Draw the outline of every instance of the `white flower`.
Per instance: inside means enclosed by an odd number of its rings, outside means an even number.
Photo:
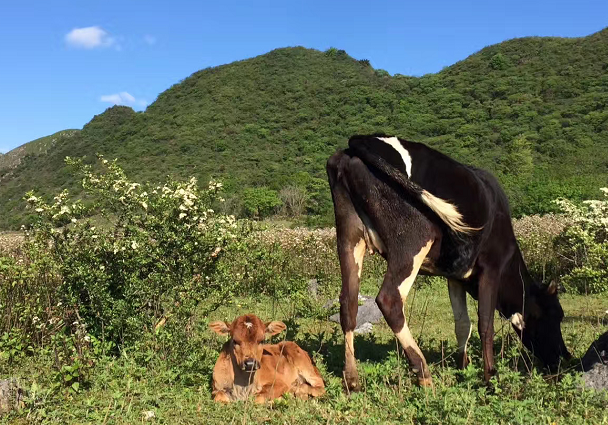
[[[148,206],[146,202],[145,201],[141,203],[142,207],[146,210],[147,210]]]
[[[35,196],[32,196],[26,200],[29,202],[35,202],[39,199]]]
[[[77,221],[77,219],[76,218],[72,218],[71,221],[72,223],[76,223]]]
[[[45,209],[38,207],[40,208],[36,208],[35,211],[38,212],[43,212],[44,210]]]
[[[137,249],[139,245],[138,244],[134,239],[131,244],[131,246],[133,250]]]
[[[182,212],[182,213],[179,214],[179,219],[180,219],[184,218],[187,214]]]

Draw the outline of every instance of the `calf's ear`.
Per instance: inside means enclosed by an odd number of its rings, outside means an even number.
[[[226,322],[221,321],[217,321],[209,324],[209,328],[215,332],[220,335],[226,335],[230,334],[231,328],[231,324]]]
[[[274,335],[278,334],[282,332],[286,329],[286,325],[283,322],[279,321],[273,321],[266,323],[266,327],[265,332],[267,334]]]

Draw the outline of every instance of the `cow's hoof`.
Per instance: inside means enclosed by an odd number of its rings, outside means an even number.
[[[267,403],[272,404],[273,404],[273,400],[269,399],[268,400],[265,396],[259,395],[257,395],[254,400],[255,403],[259,405],[262,405]]]
[[[346,371],[344,371],[344,381],[343,381],[345,389],[349,392],[356,392],[361,391],[361,386],[359,380],[358,373],[355,371],[354,373],[350,373]]]
[[[459,353],[457,359],[457,367],[460,369],[466,369],[470,362],[470,360],[466,353],[467,352],[463,353]]]
[[[221,393],[217,393],[214,397],[214,401],[216,402],[223,403],[228,403],[231,401],[229,396],[225,393],[223,392],[219,392]]]
[[[361,386],[359,382],[351,382],[353,381],[345,383],[345,388],[346,388],[348,392],[358,392],[362,390]]]
[[[424,378],[418,378],[418,383],[420,387],[429,388],[433,388],[433,384],[432,379],[431,377],[426,378],[422,377]]]

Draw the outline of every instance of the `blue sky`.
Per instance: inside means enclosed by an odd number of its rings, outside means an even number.
[[[488,45],[512,38],[526,36],[554,36],[575,37],[588,35],[608,26],[608,0],[551,1],[545,0],[424,1],[352,0],[265,1],[141,0],[3,0],[0,6],[0,152],[5,152],[31,140],[68,128],[80,128],[96,114],[101,113],[114,102],[121,102],[140,110],[153,101],[159,93],[200,69],[262,54],[275,48],[298,45],[324,50],[332,46],[346,50],[352,57],[369,59],[374,67],[386,69],[392,74],[420,75],[439,71]]]

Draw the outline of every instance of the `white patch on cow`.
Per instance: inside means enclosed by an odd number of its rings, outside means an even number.
[[[456,281],[448,280],[448,287],[450,300],[455,322],[455,332],[458,344],[458,348],[459,352],[466,352],[466,347],[471,334],[472,327],[467,308],[466,292],[462,284]]]
[[[411,178],[412,159],[409,153],[403,146],[397,137],[377,137],[377,139],[389,145],[399,153],[405,166],[407,176]]]
[[[365,250],[366,244],[364,239],[360,239],[358,243],[356,244],[354,248],[353,253],[354,260],[357,266],[358,270],[357,269],[358,276],[360,279],[362,269],[362,265],[365,253]]]
[[[472,274],[473,270],[472,268],[468,270],[463,276],[464,279],[466,279],[470,277]]]
[[[351,365],[356,366],[355,352],[354,341],[354,335],[353,331],[347,331],[345,334],[345,360],[346,366]]]
[[[522,332],[525,327],[525,323],[523,317],[520,313],[514,313],[510,318],[511,323],[518,329]]]
[[[405,315],[405,309],[406,299],[421,266],[432,246],[434,240],[429,240],[426,245],[422,247],[418,254],[413,257],[413,261],[411,274],[399,285],[398,289],[402,299],[404,312],[404,324],[401,330],[394,334],[407,353],[407,349],[411,349],[414,350],[422,362],[420,365],[413,365],[413,371],[418,374],[420,379],[424,381],[423,385],[427,385],[426,380],[421,377],[428,374],[428,369],[425,358],[416,342],[410,332]]]
[[[368,235],[372,246],[368,246],[369,251],[370,249],[370,254],[373,254],[373,249],[382,254],[386,249],[384,244],[377,232],[371,224],[371,222],[367,216],[363,214],[359,214],[365,228],[365,230]]]
[[[419,253],[414,256],[413,261],[412,271],[410,275],[399,285],[398,289],[402,299],[404,305],[408,294],[414,282],[419,270],[432,246],[434,240],[429,240],[426,245],[422,247]]]
[[[251,329],[253,325],[253,323],[251,322],[244,322],[244,324],[247,329]]]

